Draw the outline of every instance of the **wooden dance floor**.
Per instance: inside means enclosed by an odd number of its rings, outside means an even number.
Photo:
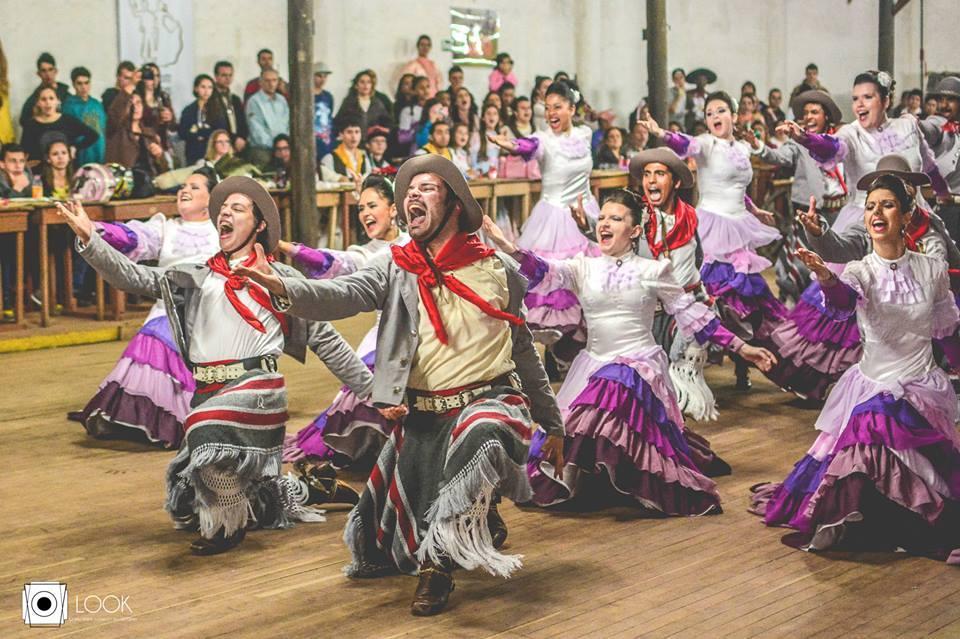
[[[187,547],[193,536],[174,531],[163,508],[163,470],[173,453],[124,442],[100,442],[87,438],[80,426],[65,419],[66,411],[81,408],[126,345],[117,342],[0,356],[0,441],[3,529],[0,544],[0,636],[42,636],[21,622],[21,591],[28,581],[58,581],[68,584],[69,618],[61,629],[43,636],[108,637],[530,637],[960,637],[960,571],[939,562],[900,555],[848,554],[812,555],[781,545],[783,530],[766,528],[746,510],[750,485],[782,478],[812,441],[815,410],[800,407],[763,380],[747,395],[732,391],[732,367],[709,371],[721,403],[721,422],[695,426],[734,468],[734,475],[718,480],[726,513],[698,519],[640,520],[632,509],[621,507],[581,514],[501,507],[510,529],[509,551],[525,554],[525,567],[507,582],[480,572],[459,572],[448,612],[431,619],[412,618],[407,610],[416,581],[403,576],[351,582],[340,574],[349,554],[340,540],[346,512],[329,512],[327,523],[301,524],[292,530],[251,532],[239,550],[217,557],[191,557]],[[290,392],[293,431],[308,423],[331,398],[338,385],[315,358],[304,367],[287,358],[282,364]],[[337,325],[355,345],[373,319],[369,316]],[[108,596],[125,597],[127,608],[114,613],[97,610],[97,602],[117,604]]]

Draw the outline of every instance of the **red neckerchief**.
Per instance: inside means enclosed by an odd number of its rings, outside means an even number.
[[[391,249],[394,261],[403,270],[417,275],[419,294],[438,339],[443,344],[448,344],[448,338],[437,306],[430,289],[439,286],[446,286],[451,292],[474,305],[486,314],[492,317],[505,320],[515,325],[523,325],[523,319],[496,308],[459,280],[450,272],[462,268],[487,257],[494,255],[495,251],[485,245],[473,234],[457,233],[442,248],[435,259],[430,260],[417,242],[411,241],[402,246],[393,245]]]
[[[248,324],[261,333],[265,333],[266,329],[251,310],[240,301],[236,292],[246,287],[251,297],[261,306],[269,311],[279,321],[284,334],[288,334],[288,321],[286,315],[274,310],[268,293],[258,286],[249,284],[249,280],[245,277],[235,274],[230,268],[228,260],[222,251],[216,254],[208,260],[207,264],[212,271],[221,275],[227,279],[224,287],[226,296],[234,308],[244,320]],[[242,264],[245,268],[252,266],[256,260],[256,254],[252,252]],[[271,255],[267,257],[268,262],[273,262],[275,258]]]
[[[956,134],[960,133],[960,122],[954,121],[947,121],[942,127],[942,131],[946,133],[951,133]]]
[[[649,220],[645,230],[647,242],[654,257],[657,258],[663,253],[677,249],[689,242],[695,235],[698,223],[695,209],[679,198],[675,198],[674,214],[676,219],[674,225],[669,231],[664,233],[660,242],[656,242],[658,218],[656,211],[648,201]]]
[[[914,210],[913,214],[906,228],[904,237],[907,248],[913,251],[918,251],[918,241],[926,234],[929,229],[930,223],[930,214],[917,205]]]

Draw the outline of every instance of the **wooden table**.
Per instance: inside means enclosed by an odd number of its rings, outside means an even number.
[[[318,190],[316,194],[316,206],[318,210],[328,212],[327,223],[328,247],[334,248],[338,217],[342,225],[342,248],[346,248],[349,243],[349,207],[357,203],[352,189],[348,186],[343,188],[327,189]],[[294,227],[291,195],[289,191],[274,191],[270,193],[276,201],[281,214],[282,236],[285,241],[291,242],[299,235]]]
[[[161,212],[167,217],[174,217],[178,212],[176,196],[156,196],[150,198],[112,201],[102,205],[102,220],[108,222],[124,222],[132,220],[148,219]],[[126,309],[126,293],[112,286],[111,293],[112,319],[118,321],[123,319]],[[105,317],[105,303],[104,286],[102,278],[97,273],[96,280],[97,302],[97,319],[102,321]]]
[[[625,171],[613,170],[596,170],[591,173],[591,188],[595,198],[599,203],[601,199],[601,192],[605,190],[624,188],[629,185],[629,173]]]
[[[517,229],[521,229],[528,218],[531,207],[531,186],[534,181],[525,179],[504,179],[493,182],[492,216],[496,216],[499,198],[514,198],[514,202],[519,202],[519,211],[511,211]]]
[[[0,210],[0,234],[15,234],[15,274],[14,323],[8,326],[15,328],[21,326],[24,322],[24,246],[25,234],[29,225],[29,209],[15,209],[11,210]],[[0,309],[2,309],[2,278],[0,278]]]

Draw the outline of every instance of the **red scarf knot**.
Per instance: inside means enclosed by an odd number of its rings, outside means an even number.
[[[930,216],[928,212],[917,205],[906,228],[904,238],[907,248],[916,252],[918,249],[918,241],[928,232],[930,225]]]
[[[449,342],[439,310],[431,292],[432,287],[445,286],[454,294],[477,307],[488,316],[506,321],[515,325],[523,325],[523,319],[493,306],[456,277],[452,272],[495,254],[494,250],[483,244],[474,234],[458,233],[449,240],[441,249],[435,259],[431,260],[417,242],[412,241],[402,246],[394,245],[391,250],[394,261],[400,268],[417,276],[419,294],[438,339],[445,346]]]
[[[960,133],[960,122],[954,121],[947,121],[942,127],[942,131],[945,133],[951,133],[956,134]]]
[[[241,302],[236,292],[246,287],[251,297],[262,307],[268,310],[279,322],[284,334],[288,334],[288,319],[286,315],[274,310],[268,293],[257,285],[251,285],[246,277],[238,275],[231,270],[228,260],[222,251],[216,254],[207,261],[207,265],[212,271],[221,275],[226,278],[224,288],[226,296],[233,307],[244,320],[248,324],[256,330],[262,333],[266,333],[266,328],[256,317],[253,311]],[[248,267],[252,266],[256,260],[256,253],[251,253],[241,265]],[[267,262],[273,262],[275,258],[271,255],[267,255]]]
[[[656,210],[648,202],[649,220],[645,229],[646,239],[654,258],[658,258],[661,254],[678,249],[689,242],[695,235],[698,223],[695,208],[682,200],[676,197],[674,210],[675,220],[674,226],[668,231],[664,231],[659,242],[657,240],[657,226],[659,222]]]

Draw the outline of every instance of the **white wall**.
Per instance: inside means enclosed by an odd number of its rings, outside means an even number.
[[[315,0],[316,22],[315,56],[326,61],[335,71],[328,84],[339,103],[353,74],[363,67],[373,67],[380,75],[380,89],[392,95],[398,66],[415,55],[415,37],[424,32],[434,38],[434,58],[445,72],[452,60],[439,44],[447,36],[449,5],[497,9],[502,19],[501,47],[515,58],[521,93],[528,93],[536,74],[551,75],[560,68],[578,76],[588,98],[595,106],[616,108],[622,125],[626,114],[646,92],[645,3],[640,0],[423,0],[415,3],[384,0]],[[848,112],[850,85],[856,73],[876,66],[877,16],[876,0],[713,0],[671,0],[667,3],[669,68],[709,66],[721,77],[716,85],[738,95],[741,82],[751,78],[763,95],[774,85],[787,92],[802,79],[804,65],[814,60],[820,67],[822,80]],[[0,0],[3,28],[0,36],[9,64],[15,112],[35,85],[34,60],[45,49],[57,57],[62,81],[68,82],[71,67],[81,64],[91,69],[97,95],[112,84],[117,58],[116,0],[34,0],[14,4],[14,0]],[[259,48],[272,48],[281,71],[287,65],[286,4],[283,0],[231,0],[227,3],[195,0],[195,68],[210,73],[214,62],[222,57],[234,61],[237,88],[258,72],[254,55]],[[960,70],[960,51],[955,44],[957,0],[925,0],[925,43],[929,71]],[[914,0],[896,18],[898,88],[918,87],[919,0]],[[467,84],[480,100],[486,92],[487,69],[471,68],[466,71]]]

